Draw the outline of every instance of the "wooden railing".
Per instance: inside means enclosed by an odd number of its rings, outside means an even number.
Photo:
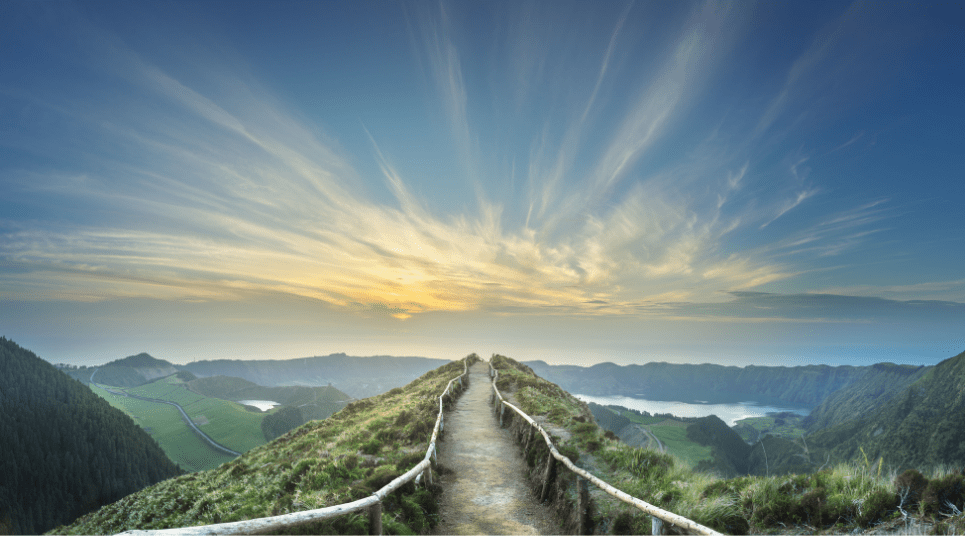
[[[620,490],[575,465],[572,461],[557,450],[546,430],[531,417],[514,405],[505,400],[497,388],[498,372],[489,362],[490,374],[494,394],[493,401],[501,426],[503,425],[505,408],[510,408],[543,436],[551,455],[547,461],[540,498],[541,503],[547,499],[552,482],[556,475],[556,461],[560,462],[568,469],[577,475],[577,507],[581,514],[586,511],[587,495],[585,481],[589,481],[608,494],[650,515],[652,520],[652,534],[665,534],[664,522],[679,527],[696,534],[720,536],[720,533],[677,514],[664,510]],[[585,534],[585,524],[581,522],[580,533]],[[527,442],[527,449],[532,438],[532,432]]]
[[[135,530],[119,533],[125,535],[217,535],[240,534],[263,534],[307,523],[329,519],[368,509],[371,534],[382,535],[382,501],[390,494],[412,480],[418,484],[422,479],[431,484],[432,460],[436,459],[436,444],[440,434],[444,429],[444,398],[452,391],[454,383],[462,387],[464,381],[468,381],[468,357],[463,360],[465,372],[448,382],[445,390],[439,397],[439,412],[424,459],[409,471],[393,480],[370,496],[348,503],[323,508],[267,517],[234,522],[156,530]]]

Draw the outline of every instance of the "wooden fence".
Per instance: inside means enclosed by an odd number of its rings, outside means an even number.
[[[568,469],[577,475],[577,507],[583,517],[588,499],[585,482],[589,481],[608,494],[650,515],[652,520],[652,534],[666,534],[664,522],[696,534],[720,536],[720,533],[684,517],[662,509],[619,490],[611,485],[575,465],[569,458],[559,453],[545,429],[538,423],[519,408],[505,400],[497,388],[498,372],[490,363],[490,374],[494,396],[495,410],[502,426],[506,407],[510,408],[542,435],[552,456],[547,460],[541,492],[540,501],[544,501],[548,496],[551,484],[556,475],[556,461],[560,462]],[[585,519],[580,520],[580,533],[585,534],[586,528]],[[526,446],[532,438],[532,432]]]
[[[412,481],[419,483],[422,479],[431,484],[432,460],[436,459],[436,443],[444,427],[443,399],[452,391],[454,383],[462,387],[463,383],[468,381],[468,357],[463,359],[464,365],[464,373],[449,381],[444,391],[439,397],[439,412],[424,459],[409,471],[390,482],[371,496],[348,503],[323,508],[292,513],[269,517],[233,522],[158,530],[135,530],[119,533],[123,535],[221,535],[236,534],[263,534],[311,522],[334,518],[367,509],[370,521],[370,533],[382,535],[382,501],[390,494],[406,483]]]

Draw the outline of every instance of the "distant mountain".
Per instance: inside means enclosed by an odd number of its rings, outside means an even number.
[[[879,363],[866,368],[864,375],[855,382],[831,394],[805,418],[802,424],[808,431],[813,432],[865,416],[872,412],[902,392],[909,386],[926,374],[933,367]]]
[[[355,357],[339,353],[330,355],[283,360],[208,360],[196,361],[177,368],[191,372],[200,378],[215,376],[227,376],[239,378],[264,386],[324,386],[331,384],[341,391],[357,398],[369,397],[407,384],[426,372],[445,364],[447,360],[433,359],[418,357],[395,357],[389,356]]]
[[[146,353],[142,353],[114,361],[97,368],[94,378],[96,383],[121,387],[135,387],[178,372],[178,368],[168,361],[155,358]]]
[[[830,449],[833,457],[843,459],[862,459],[866,456],[872,462],[882,456],[884,465],[900,468],[919,468],[943,464],[959,467],[965,466],[965,352],[922,371],[914,371],[901,378],[914,377],[914,381],[898,393],[890,397],[878,408],[866,412],[860,417],[812,434],[807,441]]]
[[[43,532],[157,482],[180,474],[179,470],[166,456],[156,442],[126,415],[50,364],[6,338],[0,337],[0,478],[0,534],[35,534]]]
[[[595,396],[609,396],[618,395],[649,399],[687,402],[732,403],[750,400],[766,404],[781,404],[809,407],[816,407],[830,394],[860,379],[868,367],[813,365],[795,367],[735,366],[654,363],[621,366],[611,363],[603,363],[587,367],[564,365],[550,365],[542,361],[525,362],[537,374],[571,392]]]

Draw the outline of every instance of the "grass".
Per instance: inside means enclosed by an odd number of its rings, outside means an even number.
[[[199,424],[198,427],[217,442],[235,451],[243,452],[266,443],[265,439],[260,427],[261,423],[266,413],[248,411],[242,404],[201,395],[187,389],[184,382],[175,376],[170,376],[139,387],[122,389],[133,395],[170,401],[178,403],[195,422],[202,416],[207,420],[207,424]],[[181,422],[176,410],[172,407],[177,418]]]
[[[570,440],[556,442],[562,453],[579,458],[579,465],[594,468],[591,472],[620,490],[664,509],[725,533],[773,533],[777,531],[842,533],[886,523],[896,523],[903,519],[930,520],[937,532],[962,534],[965,527],[965,479],[956,468],[938,467],[927,477],[922,476],[920,500],[916,503],[902,496],[902,485],[894,471],[884,470],[873,461],[839,464],[815,474],[721,479],[714,475],[693,471],[687,458],[701,454],[692,452],[683,457],[628,446],[599,430],[591,419],[585,419],[581,404],[557,386],[537,377],[525,366],[502,356],[493,356],[493,364],[500,372],[499,389],[514,393],[522,409],[532,416],[543,416],[555,426],[566,429],[571,435]],[[647,534],[651,528],[649,515],[604,496],[597,501],[594,517],[598,533]],[[684,437],[685,428],[647,424],[674,453],[672,442]]]
[[[163,529],[244,520],[336,505],[366,497],[390,481],[413,467],[424,458],[438,411],[438,398],[449,381],[463,372],[463,361],[456,361],[429,372],[405,387],[352,403],[323,421],[312,421],[215,469],[183,476],[161,482],[80,518],[70,525],[56,528],[52,533],[101,534],[137,529]],[[437,521],[436,489],[418,488],[410,482],[383,502],[383,526],[387,533],[426,533]],[[306,533],[367,533],[369,521],[364,513],[339,517],[329,521],[310,524],[297,528]]]
[[[172,406],[139,400],[110,393],[92,384],[90,388],[114,407],[123,411],[129,415],[157,441],[166,455],[183,469],[192,472],[212,469],[235,458],[219,452],[211,448],[185,425],[179,412]]]
[[[707,460],[712,460],[712,447],[701,445],[687,438],[686,433],[686,428],[682,426],[668,425],[663,426],[659,425],[652,425],[647,428],[665,445],[668,452],[677,457],[689,466],[694,468],[700,461]]]

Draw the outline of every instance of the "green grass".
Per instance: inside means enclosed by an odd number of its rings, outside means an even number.
[[[193,472],[211,469],[235,458],[216,451],[210,447],[187,427],[177,409],[172,406],[144,401],[110,393],[94,385],[90,385],[91,390],[103,398],[114,407],[123,411],[129,415],[157,441],[167,456],[185,470]]]
[[[682,426],[666,425],[668,426],[652,425],[648,429],[666,446],[667,452],[677,457],[691,467],[695,467],[701,460],[712,460],[712,448],[708,446],[699,445],[686,437],[686,428]]]
[[[438,398],[449,381],[463,372],[463,361],[456,361],[429,372],[403,388],[397,388],[378,396],[353,402],[324,421],[312,421],[215,469],[170,479],[135,493],[52,532],[79,534],[104,534],[136,529],[163,529],[244,520],[336,505],[366,497],[417,464],[424,458],[438,411]],[[383,525],[389,533],[427,533],[435,524],[439,515],[435,495],[440,490],[417,487],[410,482],[383,502]],[[298,527],[306,533],[368,533],[368,520],[364,513]]]
[[[872,462],[839,464],[816,474],[763,477],[756,476],[725,479],[692,470],[692,461],[704,453],[691,449],[679,441],[685,438],[685,428],[650,424],[649,428],[666,444],[671,454],[662,454],[652,450],[630,447],[594,428],[594,422],[580,422],[580,404],[557,386],[533,375],[527,367],[502,356],[493,356],[493,364],[500,372],[499,388],[505,392],[515,392],[523,410],[533,416],[543,416],[554,425],[568,429],[574,436],[571,440],[556,443],[562,453],[579,459],[578,464],[595,466],[593,473],[616,488],[650,503],[725,533],[773,533],[777,532],[810,533],[821,531],[842,533],[900,519],[899,493],[894,472],[882,471]],[[929,518],[942,530],[961,534],[965,528],[965,514],[955,514],[948,506],[941,512],[944,498],[950,496],[965,510],[965,480],[953,469],[939,467],[931,476],[932,492],[922,492],[922,504],[904,504],[905,511],[919,520]],[[638,510],[604,496],[595,505],[594,521],[601,532],[648,534],[651,518]],[[760,419],[756,425],[774,425]],[[531,466],[537,457],[530,455]]]
[[[735,422],[735,428],[743,425],[751,427],[762,435],[767,434],[790,438],[798,438],[807,433],[806,430],[799,426],[804,416],[782,417],[783,424],[777,424],[776,419],[770,416],[763,416],[761,417],[752,417],[739,420]],[[758,436],[754,436],[751,440],[756,440]]]
[[[243,452],[266,443],[265,439],[260,427],[261,423],[266,413],[247,411],[244,406],[238,403],[200,395],[187,389],[184,382],[175,376],[170,376],[139,387],[124,389],[129,393],[134,395],[171,401],[180,405],[196,423],[201,416],[208,420],[208,424],[199,424],[198,427],[217,442],[235,451]]]

